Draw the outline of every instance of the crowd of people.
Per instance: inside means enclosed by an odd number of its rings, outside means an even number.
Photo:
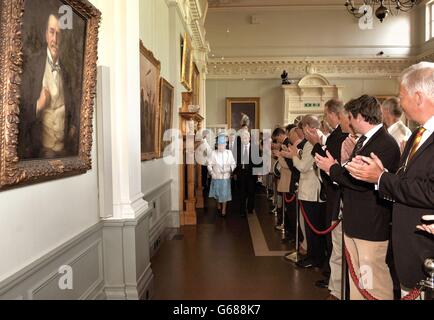
[[[294,245],[297,237],[299,253],[303,258],[297,261],[298,268],[319,268],[326,278],[317,282],[317,286],[329,288],[329,300],[342,299],[342,262],[346,257],[348,262],[349,299],[354,300],[373,298],[390,300],[416,294],[419,283],[427,277],[423,268],[425,259],[434,257],[434,116],[434,63],[421,62],[404,71],[400,79],[399,98],[390,98],[381,104],[374,96],[364,95],[347,103],[334,99],[325,104],[323,121],[313,115],[299,116],[295,122],[284,128],[277,127],[273,132],[270,156],[273,160],[271,173],[263,173],[265,177],[262,181],[267,189],[274,189],[274,211],[280,219],[276,229],[285,231],[285,240]],[[241,206],[238,211],[244,216],[254,211],[256,174],[253,168],[262,166],[267,154],[265,147],[260,148],[259,155],[263,162],[253,160],[252,143],[248,128],[244,128],[239,136],[219,137],[217,150],[213,151],[207,168],[212,178],[210,196],[222,204],[220,213],[226,215],[226,202],[231,200],[231,177],[235,179],[240,192]],[[406,119],[416,122],[419,127],[412,133],[402,120],[404,112]],[[258,139],[257,144],[265,146],[264,142]]]

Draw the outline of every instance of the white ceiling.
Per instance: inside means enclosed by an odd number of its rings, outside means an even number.
[[[235,7],[261,7],[284,6],[298,5],[311,6],[337,5],[344,5],[346,0],[208,0],[210,8]]]

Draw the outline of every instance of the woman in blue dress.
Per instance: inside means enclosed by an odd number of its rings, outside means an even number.
[[[217,206],[221,216],[225,217],[227,212],[227,202],[232,201],[231,188],[231,175],[236,167],[236,163],[231,151],[226,149],[227,144],[225,135],[219,135],[217,140],[218,146],[217,150],[212,151],[208,164],[208,170],[212,178],[209,195],[210,198],[215,198],[218,204]]]

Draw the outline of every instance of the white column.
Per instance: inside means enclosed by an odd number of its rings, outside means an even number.
[[[99,64],[106,66],[110,69],[110,94],[112,121],[112,161],[113,167],[112,171],[113,179],[113,219],[129,219],[137,217],[148,208],[148,204],[143,199],[143,195],[141,191],[140,125],[140,65],[139,36],[139,0],[120,1],[116,0],[92,0],[102,12],[102,20],[100,32],[99,53]]]

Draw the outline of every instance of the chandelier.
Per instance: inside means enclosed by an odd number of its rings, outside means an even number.
[[[373,11],[378,5],[378,7],[375,11],[375,16],[382,22],[389,15],[398,15],[399,11],[408,12],[421,1],[419,0],[362,0],[360,6],[355,5],[353,0],[347,0],[345,5],[349,13],[353,14],[356,18],[360,18],[368,14],[368,7],[371,7]]]

